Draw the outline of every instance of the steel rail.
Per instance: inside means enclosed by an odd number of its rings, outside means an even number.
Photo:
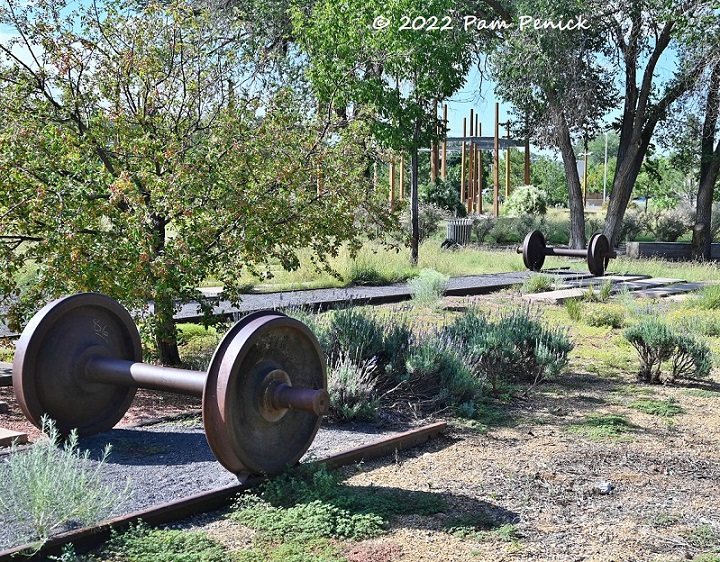
[[[217,489],[172,501],[105,521],[96,526],[77,529],[50,537],[40,548],[35,544],[23,545],[0,552],[0,562],[15,562],[19,560],[26,562],[37,562],[48,560],[50,556],[60,556],[63,546],[72,543],[78,553],[88,551],[106,541],[113,531],[120,531],[141,520],[150,525],[159,525],[186,518],[190,516],[219,509],[228,506],[238,493],[253,488],[264,480],[260,477],[251,477],[242,483]],[[324,464],[333,469],[355,463],[376,459],[403,450],[415,447],[444,432],[447,427],[446,422],[436,422],[338,453],[317,461],[313,464]]]

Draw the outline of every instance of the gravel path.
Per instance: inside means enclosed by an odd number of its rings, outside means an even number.
[[[220,300],[213,310],[214,314],[221,315],[236,319],[245,314],[256,310],[271,309],[303,305],[326,308],[350,302],[369,304],[379,304],[402,301],[410,298],[410,292],[407,282],[383,286],[356,286],[344,288],[338,288],[261,293],[250,293],[243,295],[241,303],[236,307],[228,301]],[[449,281],[447,295],[463,295],[484,294],[522,283],[530,273],[526,271],[454,277]],[[197,303],[192,302],[181,305],[175,319],[185,321],[193,321],[200,318]],[[7,309],[0,308],[0,338],[13,335],[3,320]],[[577,272],[562,272],[562,275],[576,276]],[[207,291],[211,296],[214,291]]]
[[[81,439],[79,449],[90,451],[90,459],[99,459],[108,442],[113,447],[102,471],[102,481],[122,491],[130,479],[130,498],[111,515],[119,516],[189,496],[238,483],[237,477],[228,471],[217,462],[207,443],[201,421],[199,417],[180,424],[169,422],[134,428],[116,428],[110,431]],[[324,458],[347,449],[372,442],[383,437],[400,432],[383,430],[377,424],[349,424],[340,426],[326,425],[321,428],[303,460]],[[0,519],[0,550],[10,546],[10,539],[13,535],[13,522]]]

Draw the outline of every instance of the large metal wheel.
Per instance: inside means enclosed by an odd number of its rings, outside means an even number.
[[[603,276],[609,261],[608,255],[610,251],[610,245],[607,237],[603,234],[594,234],[591,238],[587,252],[587,260],[589,271],[595,276]]]
[[[112,298],[94,293],[83,293],[55,300],[39,311],[26,326],[17,344],[13,368],[13,386],[19,405],[26,416],[34,425],[41,427],[44,414],[55,421],[57,429],[65,435],[75,428],[81,436],[109,430],[124,416],[135,395],[135,388],[95,382],[86,377],[84,365],[92,355],[138,361],[142,359],[141,341],[136,327],[128,312]]]
[[[243,318],[224,337],[211,360],[203,396],[203,418],[207,440],[213,452],[221,464],[235,474],[277,474],[290,465],[297,463],[310,446],[320,426],[322,417],[308,411],[273,408],[267,401],[272,386],[282,383],[304,389],[326,389],[326,367],[324,354],[315,336],[303,323],[278,312],[258,312]]]
[[[527,268],[532,271],[540,271],[544,263],[546,246],[544,235],[539,231],[535,230],[526,235],[522,246],[524,263]]]

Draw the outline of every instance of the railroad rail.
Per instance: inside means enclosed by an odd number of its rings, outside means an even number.
[[[53,536],[38,550],[37,545],[23,545],[0,552],[0,562],[9,562],[21,559],[27,562],[39,562],[60,554],[63,546],[72,543],[77,553],[88,551],[107,541],[113,531],[117,532],[125,529],[141,520],[150,525],[159,525],[183,519],[194,515],[219,509],[230,505],[238,493],[253,488],[264,480],[260,477],[251,477],[240,484],[229,486],[162,504],[103,522],[96,526],[78,529]],[[436,422],[332,455],[316,462],[333,469],[359,462],[372,460],[420,445],[444,432],[447,428],[446,422]]]

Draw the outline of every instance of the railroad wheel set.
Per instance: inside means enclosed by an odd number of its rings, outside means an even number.
[[[275,474],[298,461],[310,446],[329,405],[324,354],[315,336],[304,324],[279,312],[257,312],[243,318],[229,330],[216,349],[206,373],[141,364],[142,352],[139,333],[129,313],[115,300],[101,294],[85,293],[59,299],[48,304],[31,319],[18,341],[13,366],[13,387],[21,409],[32,423],[40,428],[44,416],[49,416],[64,434],[76,429],[81,436],[111,429],[126,414],[137,388],[161,390],[202,397],[202,413],[207,441],[219,462],[230,471],[239,475],[256,474]]]
[[[40,428],[46,415],[55,422],[60,433],[68,433],[75,428],[81,436],[109,430],[125,415],[138,388],[170,391],[202,398],[202,414],[207,441],[219,462],[236,475],[275,474],[298,461],[310,446],[329,407],[324,353],[313,333],[302,322],[275,311],[255,312],[243,318],[228,331],[214,353],[207,373],[153,366],[141,362],[142,351],[139,333],[128,311],[112,298],[94,293],[83,293],[55,300],[39,311],[27,325],[18,342],[13,367],[13,386],[20,407],[30,421]],[[586,250],[547,247],[542,232],[532,231],[517,250],[529,270],[540,271],[547,255],[584,257],[593,276],[602,276],[610,259],[616,257],[604,235],[594,233]]]
[[[608,239],[604,234],[596,233],[592,235],[586,249],[555,248],[547,246],[544,236],[541,232],[536,230],[529,233],[525,238],[522,246],[517,247],[517,253],[522,254],[525,266],[532,271],[541,271],[546,256],[557,256],[578,257],[586,259],[589,271],[595,276],[603,276],[610,259],[617,257],[616,253],[610,249],[610,244]]]

